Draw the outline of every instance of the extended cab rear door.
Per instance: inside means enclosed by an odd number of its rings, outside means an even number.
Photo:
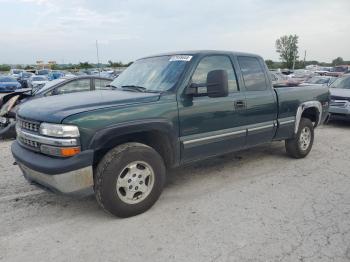
[[[277,102],[276,95],[272,87],[271,81],[267,73],[267,68],[264,62],[260,57],[256,56],[243,55],[236,57],[239,68],[241,74],[240,77],[242,89],[241,92],[245,95],[246,105],[246,109],[243,114],[243,118],[244,124],[247,128],[247,147],[271,141],[275,134],[277,126],[276,120],[277,118]]]
[[[236,73],[234,69],[231,56],[227,55],[223,55],[214,54],[200,57],[196,63],[187,85],[178,100],[181,153],[182,162],[186,162],[243,148],[245,144],[246,133],[246,129],[242,127],[242,117],[244,112],[245,96],[240,92],[237,81]],[[213,70],[226,70],[228,74],[229,88],[229,95],[226,97],[221,97],[211,98],[206,95],[202,96],[187,96],[183,93],[192,82],[197,84],[206,82],[207,73]]]

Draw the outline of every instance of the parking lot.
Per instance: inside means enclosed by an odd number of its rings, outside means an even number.
[[[0,142],[1,161],[0,168],[0,261],[93,261],[300,261],[350,261],[350,166],[348,149],[350,124],[337,122],[317,129],[313,151],[307,158],[299,160],[291,159],[286,156],[282,142],[220,157],[171,171],[164,193],[152,209],[141,215],[127,219],[118,219],[103,212],[92,197],[85,199],[74,199],[48,193],[28,184],[23,178],[10,153],[10,141]]]

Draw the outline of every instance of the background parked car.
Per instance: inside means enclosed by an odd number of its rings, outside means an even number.
[[[31,89],[30,88],[18,90],[18,91],[5,96],[0,101],[0,138],[13,138],[16,136],[15,131],[15,119],[17,110],[19,105],[27,101],[46,96],[58,95],[77,92],[100,90],[105,89],[114,89],[109,85],[113,79],[96,76],[81,76],[79,77],[71,77],[54,80],[48,82],[43,86]]]
[[[316,85],[321,86],[326,86],[330,84],[336,79],[335,77],[327,76],[315,76],[307,80],[300,84],[300,86]]]
[[[43,75],[33,75],[33,76],[29,78],[28,83],[28,87],[31,88],[37,88],[43,86],[49,81],[47,77]]]
[[[343,75],[347,73],[349,73],[350,69],[350,66],[348,65],[339,65],[341,66],[336,66],[332,68],[330,72],[326,73],[326,75],[331,76],[338,77]]]
[[[36,75],[44,76],[48,76],[51,71],[52,70],[46,69],[39,69],[41,70],[36,70]]]
[[[21,84],[13,77],[7,76],[0,76],[0,92],[12,92],[16,90],[17,89],[21,88]]]
[[[293,81],[300,84],[301,83],[306,81],[314,76],[314,73],[312,71],[303,69],[297,69],[299,70],[295,70],[292,74],[289,75]]]
[[[51,80],[59,79],[60,78],[66,75],[65,74],[65,73],[61,71],[51,71],[48,75],[48,79]]]
[[[299,83],[295,81],[289,77],[279,72],[275,71],[270,71],[273,87],[282,87],[293,86],[297,86]]]
[[[21,85],[22,88],[27,88],[29,87],[28,84],[29,79],[35,74],[28,72],[24,71],[22,72],[21,72],[19,76],[18,81]]]
[[[330,86],[331,99],[330,106],[329,110],[330,118],[331,119],[337,118],[350,120],[350,75],[344,75],[344,76],[336,79]]]
[[[9,77],[10,76],[16,79],[19,78],[20,74],[25,70],[22,69],[11,69],[9,73]]]

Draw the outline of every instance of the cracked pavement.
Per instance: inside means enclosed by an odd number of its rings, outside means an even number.
[[[0,142],[0,261],[188,261],[350,261],[350,123],[335,122],[317,129],[313,149],[307,158],[299,160],[292,159],[286,156],[283,141],[208,160],[170,171],[167,185],[161,197],[152,209],[145,213],[129,219],[118,219],[104,213],[97,205],[93,197],[78,199],[52,194],[30,185],[24,180],[17,166],[12,165],[13,160],[10,153],[10,141]]]

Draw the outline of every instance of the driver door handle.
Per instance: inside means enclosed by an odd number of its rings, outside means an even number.
[[[245,101],[243,100],[236,100],[234,103],[235,109],[244,109],[246,106]]]

